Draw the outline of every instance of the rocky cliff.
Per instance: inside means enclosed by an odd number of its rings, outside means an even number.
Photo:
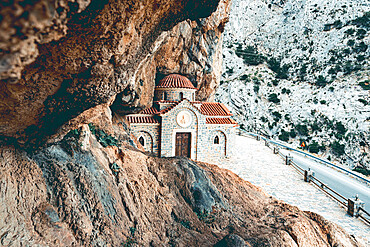
[[[318,1],[314,0],[304,1],[298,0],[276,1],[254,0],[235,0],[230,15],[230,20],[225,30],[223,83],[220,88],[218,99],[232,107],[240,122],[250,131],[260,131],[281,140],[289,141],[297,148],[302,140],[311,146],[310,151],[329,159],[338,161],[351,167],[357,166],[370,168],[369,143],[370,118],[369,77],[369,25],[370,11],[369,4],[358,0]]]
[[[221,34],[228,17],[230,1],[150,1],[53,1],[41,0],[2,2],[0,6],[0,87],[1,140],[0,153],[0,244],[6,246],[241,246],[362,246],[357,241],[335,225],[315,214],[302,211],[268,196],[259,189],[228,171],[209,164],[199,163],[183,158],[160,159],[143,152],[141,148],[127,132],[127,126],[120,114],[137,111],[151,105],[155,80],[168,73],[176,72],[187,75],[199,87],[198,100],[211,98],[221,74]]]
[[[315,214],[301,211],[297,208],[278,201],[229,171],[204,163],[196,163],[185,158],[173,158],[163,159],[150,156],[132,147],[132,142],[125,132],[124,124],[120,117],[111,118],[109,107],[104,109],[93,121],[69,132],[60,140],[51,140],[48,145],[28,153],[13,146],[1,146],[0,179],[0,227],[1,245],[6,246],[35,245],[44,246],[252,246],[362,246],[357,241],[335,225]]]

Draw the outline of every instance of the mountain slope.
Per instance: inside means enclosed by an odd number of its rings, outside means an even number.
[[[234,2],[231,10],[230,21],[226,26],[224,37],[224,75],[216,96],[219,101],[227,103],[232,107],[237,119],[249,130],[262,132],[279,139],[292,142],[299,146],[303,140],[313,152],[317,152],[330,159],[334,158],[352,166],[370,166],[369,146],[370,110],[369,85],[369,29],[370,5],[361,1],[309,1],[297,0],[279,1],[246,0]]]

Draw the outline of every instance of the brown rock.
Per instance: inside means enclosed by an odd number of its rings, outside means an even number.
[[[1,148],[0,171],[0,233],[2,245],[37,245],[60,246],[64,245],[89,246],[117,246],[134,242],[139,246],[212,246],[224,239],[231,243],[244,243],[248,246],[361,246],[356,240],[337,226],[312,213],[307,213],[268,196],[259,189],[231,172],[210,164],[196,163],[185,158],[171,158],[163,159],[149,156],[126,145],[130,143],[123,137],[124,128],[119,119],[112,119],[103,112],[90,127],[84,124],[77,132],[73,131],[38,151],[26,153],[5,145]],[[122,147],[112,146],[103,147],[103,141],[98,136],[101,130],[117,138]],[[114,163],[119,166],[119,173],[114,173],[112,169]],[[94,135],[89,129],[94,129]]]

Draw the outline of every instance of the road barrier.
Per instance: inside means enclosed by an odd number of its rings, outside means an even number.
[[[285,160],[285,164],[289,165],[295,169],[299,173],[304,176],[304,182],[311,182],[317,187],[339,203],[347,209],[347,213],[352,216],[361,218],[365,222],[370,225],[370,214],[363,208],[364,204],[356,195],[355,199],[350,198],[346,198],[335,191],[326,184],[321,181],[315,177],[314,171],[310,170],[306,170],[302,169],[299,165],[294,162],[293,157],[287,156],[280,152],[279,148],[276,146],[272,146],[268,144],[269,142],[283,147],[289,150],[297,151],[306,155],[312,156],[317,160],[323,160],[316,157],[308,154],[304,152],[291,148],[284,145],[260,136],[256,134],[248,132],[240,131],[238,135],[244,136],[249,135],[254,137],[258,140],[264,140],[266,146],[273,150],[273,153],[278,155]],[[353,175],[354,174],[345,169],[341,168],[343,170]],[[339,168],[339,167],[329,162],[324,162],[330,164],[334,166]],[[367,183],[370,180],[364,179]],[[368,217],[366,217],[362,214],[366,214]],[[362,177],[356,176],[360,178]]]

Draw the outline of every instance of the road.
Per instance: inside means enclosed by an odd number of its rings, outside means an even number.
[[[315,173],[315,177],[324,183],[332,189],[346,198],[353,198],[357,194],[361,200],[365,203],[364,209],[368,212],[370,212],[370,189],[368,185],[355,179],[349,175],[340,172],[333,168],[329,167],[311,159],[304,157],[304,155],[296,153],[296,152],[283,149],[279,151],[285,156],[289,154],[293,157],[293,161],[300,167],[304,170],[308,170],[309,167]]]

